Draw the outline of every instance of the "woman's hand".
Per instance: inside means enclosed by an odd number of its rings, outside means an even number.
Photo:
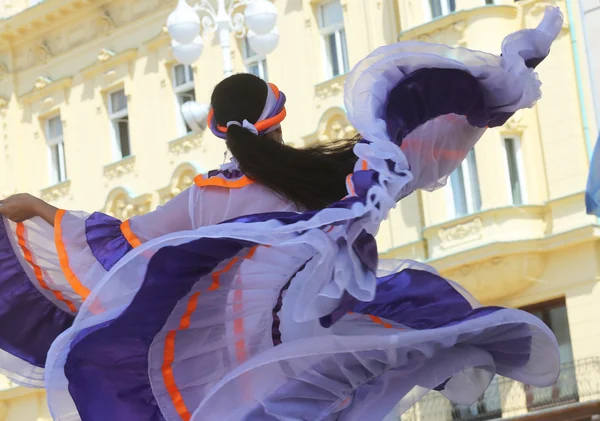
[[[45,204],[44,202],[37,198],[28,194],[17,194],[7,198],[7,199],[0,201],[0,215],[4,216],[14,222],[22,222],[39,215],[39,209],[41,204]]]

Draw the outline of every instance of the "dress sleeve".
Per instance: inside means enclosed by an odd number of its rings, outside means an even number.
[[[190,188],[163,206],[148,214],[123,221],[102,213],[88,214],[83,212],[58,210],[53,226],[38,217],[21,223],[14,223],[4,218],[0,218],[0,372],[20,384],[35,387],[43,387],[46,356],[54,340],[65,330],[70,327],[79,309],[94,288],[123,256],[142,243],[165,234],[192,228],[189,209]]]
[[[190,196],[196,187],[192,187],[150,213],[123,221],[108,215],[97,212],[90,215],[79,212],[58,211],[55,223],[55,239],[58,255],[62,257],[61,264],[66,277],[73,276],[88,279],[96,263],[100,264],[105,271],[109,270],[126,254],[133,249],[150,240],[174,232],[192,229],[192,221],[190,215]]]

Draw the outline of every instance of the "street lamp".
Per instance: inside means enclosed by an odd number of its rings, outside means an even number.
[[[216,10],[210,0],[199,0],[195,6],[189,5],[186,0],[178,0],[178,4],[167,20],[167,28],[172,39],[171,45],[174,56],[180,63],[190,65],[200,57],[203,51],[203,36],[217,32],[219,41],[221,47],[224,67],[224,78],[233,74],[233,66],[231,56],[230,36],[232,31],[238,39],[247,35],[249,45],[258,55],[265,55],[273,51],[277,46],[279,39],[279,34],[276,27],[277,15],[277,8],[270,0],[230,0],[226,7],[226,0],[216,0],[217,5]],[[188,102],[183,105],[181,110],[185,120],[193,130],[205,130],[209,105],[192,102]],[[243,14],[237,10],[245,6]]]

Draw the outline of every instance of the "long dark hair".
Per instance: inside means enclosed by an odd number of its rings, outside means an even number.
[[[300,207],[310,210],[321,209],[341,199],[347,194],[345,182],[346,177],[353,171],[357,159],[352,149],[359,139],[357,138],[325,143],[316,143],[304,148],[296,148],[280,143],[269,136],[258,136],[247,130],[232,124],[227,131],[227,146],[239,165],[242,172],[250,178],[294,202]],[[237,74],[224,80],[215,87],[211,99],[215,119],[218,125],[224,126],[231,121],[241,122],[245,119],[254,124],[259,118],[264,108],[267,97],[267,87],[265,82],[258,77],[248,74]]]

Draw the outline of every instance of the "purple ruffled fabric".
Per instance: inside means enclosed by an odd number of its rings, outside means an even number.
[[[120,227],[121,221],[108,215],[97,212],[89,216],[85,221],[86,235],[86,239],[92,253],[97,260],[101,263],[105,270],[109,271],[123,256],[133,249],[123,234]]]
[[[8,235],[4,221],[0,219],[0,348],[9,353],[37,367],[44,367],[46,360],[46,355],[51,345],[58,335],[71,326],[74,317],[56,306],[44,296],[32,283],[15,254]],[[11,367],[2,367],[9,371]]]

